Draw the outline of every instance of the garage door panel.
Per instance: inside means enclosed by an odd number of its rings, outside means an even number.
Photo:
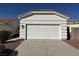
[[[27,39],[59,39],[60,37],[60,29],[58,24],[58,26],[56,25],[52,26],[54,25],[48,26],[50,25],[46,26],[48,25],[44,26],[46,25],[27,25]]]

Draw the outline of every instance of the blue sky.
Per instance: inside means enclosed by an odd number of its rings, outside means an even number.
[[[0,4],[0,18],[15,18],[19,15],[26,12],[31,10],[34,9],[53,9],[59,12],[68,16],[69,18],[70,16],[70,19],[74,20],[79,19],[79,4],[75,3],[74,4],[72,3],[73,4],[69,3],[71,4],[65,3],[28,3],[30,4],[26,3],[20,3],[22,4],[18,3],[14,4],[16,3],[8,3],[6,4]]]

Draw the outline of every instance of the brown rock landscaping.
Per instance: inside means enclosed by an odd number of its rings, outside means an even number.
[[[79,40],[64,40],[65,42],[78,49],[79,49]]]
[[[9,41],[2,43],[2,47],[4,47],[3,50],[2,50],[0,55],[3,56],[8,56],[12,53],[11,52],[15,51],[16,48],[22,43],[23,39],[19,39],[15,40]]]

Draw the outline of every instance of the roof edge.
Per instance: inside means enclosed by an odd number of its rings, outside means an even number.
[[[38,9],[36,10],[32,10],[22,14],[17,16],[19,19],[20,19],[27,16],[31,14],[34,14],[34,11],[39,11],[37,12],[42,11],[51,11],[53,12],[49,14],[56,14],[66,19],[69,19],[69,17],[65,15],[63,15],[63,14],[56,11],[52,9]],[[42,14],[42,13],[41,12],[41,14]]]

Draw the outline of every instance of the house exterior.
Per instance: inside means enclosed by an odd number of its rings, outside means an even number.
[[[25,39],[55,39],[59,40],[63,39],[67,39],[67,20],[70,18],[56,11],[52,10],[33,10],[31,11],[18,16],[18,19],[20,19],[20,38]]]
[[[78,40],[79,40],[79,20],[70,20],[66,23],[68,23],[67,27],[68,26],[70,31],[68,32],[70,32],[70,36],[71,36],[70,40],[75,40],[73,39]]]
[[[11,31],[12,32],[11,36],[12,36],[18,32],[19,31],[16,31],[19,25],[19,23],[17,19],[9,18],[1,18],[0,21],[0,31],[6,30],[4,31]]]

